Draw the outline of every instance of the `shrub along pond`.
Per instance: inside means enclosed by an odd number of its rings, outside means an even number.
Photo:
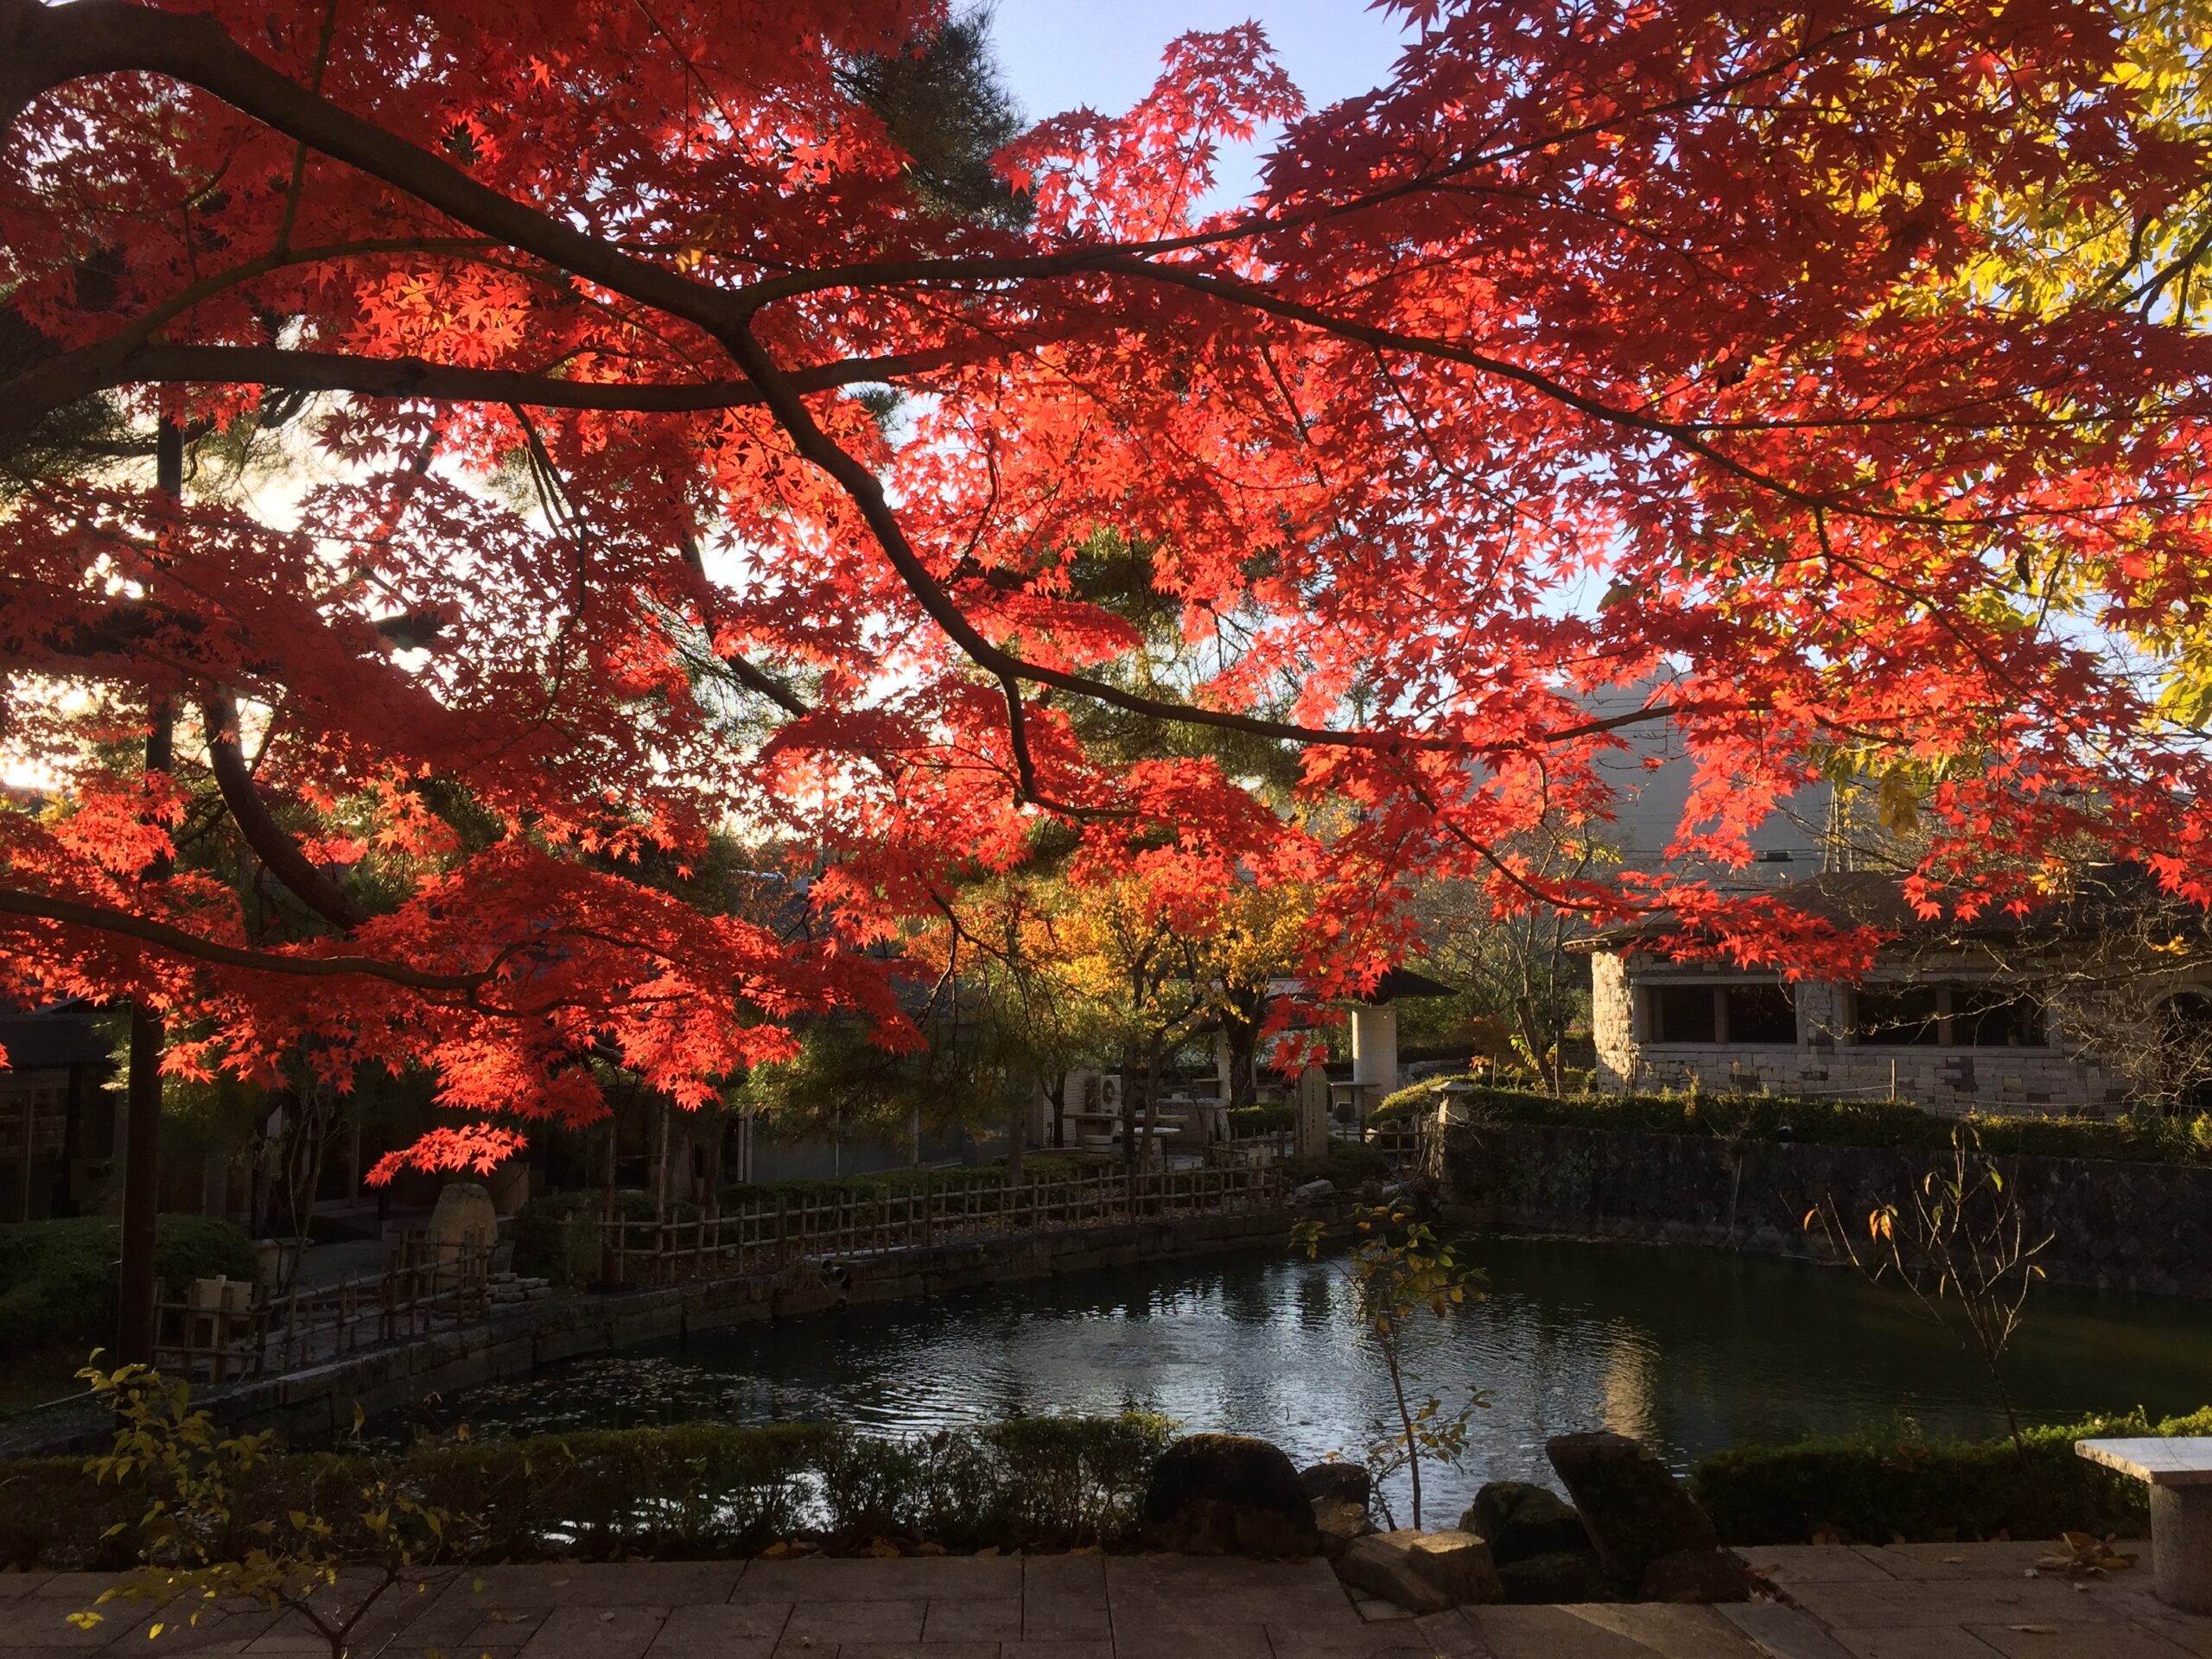
[[[1350,1294],[1329,1261],[1308,1262],[1285,1253],[1084,1274],[695,1334],[688,1342],[550,1368],[524,1382],[473,1390],[375,1427],[385,1445],[401,1446],[418,1429],[466,1422],[477,1435],[512,1436],[704,1421],[739,1425],[818,1421],[906,1435],[1037,1415],[1155,1411],[1194,1429],[1253,1433],[1276,1441],[1299,1463],[1357,1449],[1389,1402],[1382,1366],[1352,1330]],[[1551,1479],[1542,1445],[1549,1435],[1602,1425],[1643,1439],[1680,1471],[1722,1449],[1872,1434],[1885,1441],[1987,1437],[2004,1427],[1980,1364],[1902,1294],[1873,1288],[1847,1271],[1702,1249],[1486,1237],[1470,1249],[1490,1278],[1490,1300],[1410,1332],[1413,1370],[1451,1406],[1471,1387],[1487,1389],[1491,1405],[1475,1414],[1465,1464],[1435,1484],[1454,1505],[1484,1478]],[[2155,1418],[2198,1409],[2212,1390],[2212,1308],[2047,1290],[2037,1296],[2007,1372],[2024,1421],[2054,1424],[2141,1408]]]

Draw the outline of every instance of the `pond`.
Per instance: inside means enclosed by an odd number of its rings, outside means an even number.
[[[702,1420],[742,1423],[824,1419],[896,1433],[1027,1414],[1158,1410],[1191,1427],[1261,1434],[1304,1462],[1361,1445],[1369,1420],[1388,1408],[1388,1376],[1351,1320],[1351,1295],[1336,1265],[1284,1253],[1221,1257],[1033,1281],[693,1335],[688,1342],[553,1366],[523,1382],[470,1390],[441,1404],[439,1418],[494,1435]],[[1980,1363],[1900,1291],[1872,1287],[1850,1271],[1694,1249],[1489,1237],[1469,1247],[1490,1279],[1489,1300],[1419,1326],[1413,1363],[1423,1389],[1456,1402],[1471,1387],[1487,1390],[1463,1474],[1446,1483],[1453,1495],[1488,1478],[1550,1478],[1541,1446],[1550,1434],[1603,1426],[1646,1440],[1677,1468],[1727,1446],[1912,1425],[1930,1436],[2001,1433],[2004,1423]],[[2056,1421],[2139,1405],[2157,1416],[2212,1403],[2212,1307],[2040,1290],[2007,1369],[2024,1419]]]

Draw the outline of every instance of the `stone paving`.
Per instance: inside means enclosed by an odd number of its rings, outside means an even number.
[[[1487,1606],[1415,1619],[1346,1595],[1325,1561],[1268,1562],[1159,1555],[904,1558],[494,1567],[441,1574],[423,1591],[394,1592],[365,1618],[353,1651],[380,1659],[2212,1659],[2212,1620],[2177,1616],[2151,1598],[2146,1572],[2081,1586],[2026,1574],[2040,1545],[1792,1548],[1744,1551],[1783,1597],[1728,1608],[1651,1605]],[[92,1574],[0,1573],[0,1659],[87,1659],[102,1653],[302,1656],[326,1651],[313,1633],[257,1611],[234,1612],[145,1642],[151,1613],[118,1603],[91,1632],[65,1623],[113,1580]]]

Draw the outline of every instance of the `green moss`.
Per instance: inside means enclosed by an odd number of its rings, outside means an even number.
[[[2124,1116],[2110,1119],[1970,1114],[1962,1119],[1938,1116],[1903,1103],[1815,1101],[1767,1095],[1625,1096],[1592,1095],[1561,1097],[1487,1085],[1465,1077],[1428,1080],[1394,1093],[1376,1109],[1377,1118],[1433,1109],[1437,1083],[1452,1082],[1468,1085],[1459,1100],[1480,1121],[1573,1127],[1623,1132],[1662,1133],[1862,1147],[1947,1150],[1955,1128],[1962,1123],[1974,1132],[1986,1153],[2212,1166],[2212,1115],[2170,1118]]]
[[[2147,1527],[2147,1498],[2142,1484],[2079,1458],[2073,1447],[2079,1439],[2133,1435],[2202,1435],[2212,1431],[2212,1408],[2151,1425],[2139,1414],[2027,1429],[2018,1449],[2010,1440],[1967,1442],[1873,1436],[1816,1440],[1784,1446],[1732,1449],[1704,1459],[1691,1473],[1691,1491],[1731,1545],[1802,1543],[1818,1538],[1866,1542],[1943,1541],[1992,1537],[2049,1538],[2065,1529],[2140,1536]]]
[[[1149,1471],[1173,1431],[1165,1419],[1137,1413],[1109,1420],[1037,1418],[903,1440],[880,1440],[821,1424],[734,1427],[703,1424],[495,1441],[424,1444],[395,1462],[394,1486],[416,1501],[470,1519],[463,1559],[473,1560],[739,1557],[815,1529],[836,1547],[887,1536],[927,1539],[953,1548],[1052,1548],[1129,1541]],[[149,1495],[141,1483],[95,1484],[75,1459],[48,1459],[0,1464],[0,1563],[67,1569],[123,1567],[133,1559],[129,1528],[110,1538],[109,1529],[138,1520]],[[251,1517],[296,1510],[321,1514],[348,1548],[369,1549],[358,1516],[365,1460],[338,1454],[294,1454],[266,1459],[240,1487],[233,1508],[240,1529],[226,1548],[250,1548]]]

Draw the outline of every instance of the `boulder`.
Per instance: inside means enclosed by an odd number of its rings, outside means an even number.
[[[1199,1433],[1172,1445],[1155,1465],[1144,1503],[1144,1518],[1155,1546],[1166,1550],[1198,1554],[1240,1554],[1289,1557],[1313,1555],[1320,1545],[1313,1509],[1291,1461],[1277,1446],[1255,1438]]]
[[[1485,1542],[1471,1535],[1457,1530],[1427,1533],[1405,1529],[1370,1535],[1352,1540],[1335,1565],[1339,1580],[1350,1587],[1384,1598],[1416,1614],[1440,1612],[1457,1605],[1497,1602],[1504,1592]]]
[[[435,1260],[459,1264],[473,1252],[488,1251],[498,1236],[498,1213],[487,1187],[476,1182],[453,1182],[442,1188],[425,1233]]]
[[[1293,1189],[1291,1197],[1300,1203],[1315,1202],[1333,1196],[1336,1191],[1335,1183],[1325,1178],[1318,1178]]]
[[[1558,1436],[1547,1442],[1547,1454],[1574,1503],[1605,1573],[1625,1587],[1638,1586],[1646,1568],[1658,1558],[1686,1551],[1716,1549],[1719,1541],[1713,1523],[1649,1448],[1632,1438],[1604,1431]]]
[[[1365,1504],[1338,1497],[1321,1497],[1314,1499],[1312,1505],[1322,1553],[1332,1560],[1339,1560],[1352,1541],[1377,1532]]]
[[[1461,1528],[1485,1538],[1499,1567],[1541,1554],[1589,1550],[1589,1536],[1576,1510],[1548,1490],[1530,1483],[1504,1481],[1484,1484],[1462,1520]]]
[[[1619,1592],[1605,1575],[1593,1552],[1586,1548],[1535,1554],[1497,1567],[1506,1599],[1516,1604],[1574,1604],[1619,1600]]]
[[[1371,1480],[1369,1471],[1361,1465],[1338,1461],[1323,1461],[1309,1466],[1300,1473],[1300,1481],[1309,1497],[1315,1499],[1330,1498],[1352,1502],[1365,1509],[1371,1500]]]
[[[1750,1579],[1745,1564],[1732,1553],[1718,1548],[1680,1551],[1654,1559],[1645,1568],[1638,1586],[1639,1601],[1701,1604],[1744,1601],[1748,1599]]]

